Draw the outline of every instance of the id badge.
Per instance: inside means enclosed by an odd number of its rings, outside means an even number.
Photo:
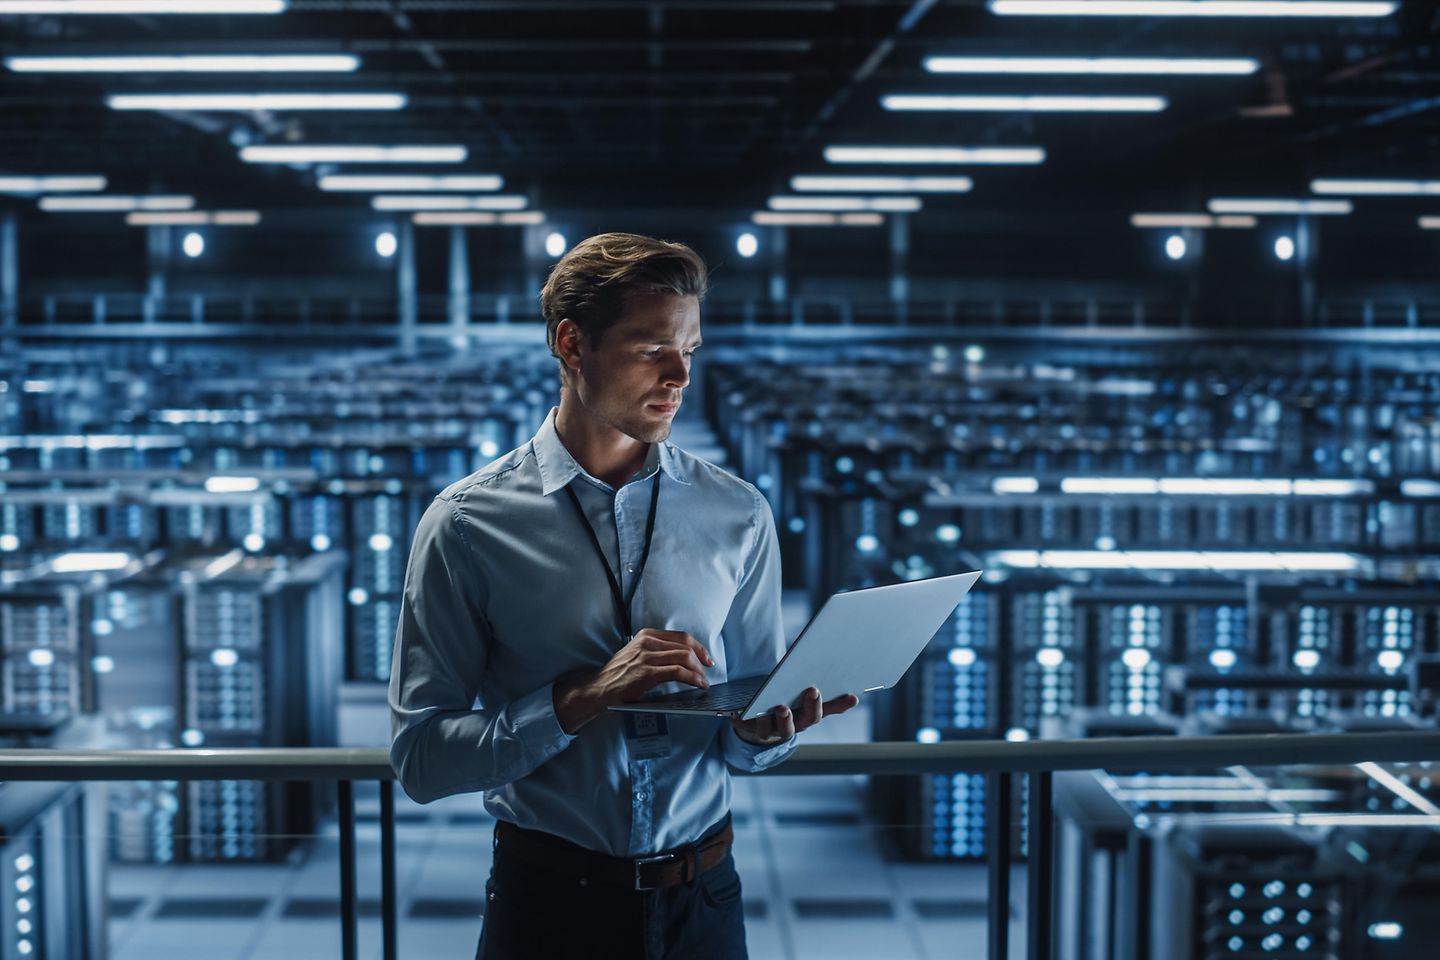
[[[650,760],[666,758],[671,754],[671,742],[666,715],[661,713],[642,713],[624,712],[625,736],[630,760]]]

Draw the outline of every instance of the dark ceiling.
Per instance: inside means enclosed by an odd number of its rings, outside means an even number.
[[[1311,176],[1434,176],[1440,165],[1440,8],[1429,0],[1407,0],[1396,14],[1379,19],[1267,20],[995,16],[983,2],[888,2],[884,0],[672,0],[665,2],[434,0],[295,0],[278,16],[0,16],[0,55],[350,52],[364,61],[355,74],[295,76],[53,76],[0,72],[0,173],[104,173],[113,192],[194,192],[201,207],[365,206],[361,195],[321,194],[314,186],[315,169],[263,168],[238,162],[237,144],[290,142],[463,143],[471,152],[463,171],[493,172],[546,209],[638,205],[758,209],[796,173],[959,172],[976,178],[972,195],[927,200],[927,211],[966,210],[1049,216],[1093,209],[1199,209],[1213,195],[1304,195]],[[1091,56],[1251,56],[1263,63],[1252,77],[938,77],[921,68],[925,55],[944,54]],[[102,102],[108,93],[109,92],[397,91],[410,97],[409,109],[393,113],[163,114],[110,111]],[[1158,94],[1170,100],[1160,114],[1078,115],[887,113],[878,98],[896,92]],[[1039,145],[1049,152],[1042,167],[907,170],[828,167],[820,156],[827,144]]]

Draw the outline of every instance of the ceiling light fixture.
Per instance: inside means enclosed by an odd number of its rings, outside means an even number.
[[[1440,181],[1363,179],[1316,179],[1311,182],[1311,189],[1313,193],[1324,194],[1383,196],[1440,196]]]
[[[300,164],[315,163],[457,163],[466,161],[469,151],[462,145],[408,145],[398,146],[298,144],[294,145],[254,145],[241,148],[240,157],[243,162]]]
[[[752,216],[752,222],[758,225],[781,226],[878,226],[883,224],[884,218],[882,214],[873,212],[859,213],[839,213],[757,211]]]
[[[1261,63],[1254,58],[1178,58],[1015,57],[935,56],[924,59],[924,68],[931,73],[982,75],[994,74],[1011,75],[1218,75],[1235,76],[1255,74]]]
[[[1354,210],[1351,201],[1341,200],[1270,199],[1262,198],[1217,198],[1209,201],[1207,207],[1212,213],[1223,214],[1284,215],[1348,215]]]
[[[74,56],[19,56],[6,58],[4,65],[13,72],[33,73],[292,73],[354,72],[360,68],[360,58],[352,55],[283,55]]]
[[[254,226],[260,224],[261,216],[258,211],[183,211],[167,213],[147,212],[128,212],[125,224],[135,226],[192,225],[233,226]]]
[[[1394,13],[1399,7],[1399,2],[1367,0],[1360,2],[1353,0],[990,0],[989,10],[998,15],[1201,17],[1381,17]]]
[[[917,212],[923,207],[922,201],[917,197],[890,196],[874,197],[816,196],[774,196],[769,198],[767,205],[771,210],[784,211],[858,212],[863,211],[893,212]]]
[[[1130,218],[1131,225],[1138,228],[1163,228],[1170,229],[1179,228],[1208,229],[1212,228],[1247,229],[1254,228],[1257,224],[1257,219],[1251,215],[1228,215],[1216,216],[1208,214],[1184,213],[1135,213]]]
[[[968,177],[842,176],[809,175],[798,175],[791,178],[790,189],[800,192],[934,193],[965,193],[973,189],[973,180]]]
[[[320,190],[330,192],[372,192],[395,191],[414,192],[467,191],[491,191],[500,189],[505,181],[499,175],[448,175],[438,176],[416,175],[332,175],[319,177],[318,184]]]
[[[497,195],[471,197],[443,195],[382,195],[372,198],[371,207],[378,211],[433,211],[448,210],[452,211],[471,210],[481,211],[522,210],[529,204],[527,198],[520,195]]]
[[[1006,112],[1160,112],[1167,108],[1168,100],[1155,96],[1075,96],[1053,95],[924,95],[898,94],[881,96],[881,107],[891,111]]]
[[[98,195],[73,197],[40,197],[39,208],[47,212],[111,212],[188,210],[193,208],[195,201],[192,196],[177,195],[126,196],[116,195]]]
[[[258,94],[131,94],[107,96],[106,103],[111,109],[122,111],[143,110],[170,111],[270,111],[374,110],[383,111],[402,110],[409,101],[403,93],[264,93]]]
[[[85,192],[96,192],[104,190],[108,184],[104,176],[0,176],[0,194],[18,195],[23,196],[44,193]]]
[[[479,212],[416,212],[411,219],[418,226],[443,226],[536,225],[545,223],[545,214],[540,211],[520,211],[503,213]]]
[[[0,0],[0,14],[63,15],[122,15],[143,14],[162,15],[277,14],[285,12],[289,0]]]
[[[1044,163],[1046,156],[1045,149],[1037,147],[846,146],[829,146],[824,149],[824,159],[831,163],[948,164],[998,164],[1031,165]]]

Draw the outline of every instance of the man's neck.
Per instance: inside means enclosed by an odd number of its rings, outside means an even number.
[[[564,390],[555,422],[556,433],[567,451],[588,474],[618,489],[644,465],[650,445],[635,439],[596,419],[587,412],[571,390]]]

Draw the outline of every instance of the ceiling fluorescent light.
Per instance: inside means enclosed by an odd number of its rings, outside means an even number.
[[[1418,221],[1420,228],[1426,230],[1440,230],[1440,216],[1421,216]]]
[[[1139,213],[1131,215],[1131,225],[1138,228],[1201,229],[1215,228],[1244,229],[1254,228],[1257,224],[1256,218],[1252,216],[1227,215],[1218,217],[1207,214],[1181,213]]]
[[[159,211],[190,210],[195,204],[194,197],[181,195],[130,196],[110,195],[74,197],[41,197],[39,203],[40,209],[47,212],[127,212],[140,210]]]
[[[0,176],[0,194],[7,194],[24,196],[44,193],[83,192],[96,192],[104,190],[108,184],[104,176]]]
[[[973,187],[973,180],[968,177],[840,176],[811,175],[797,175],[790,180],[791,189],[800,192],[945,193],[968,193]]]
[[[133,212],[126,215],[126,224],[133,226],[192,225],[235,226],[254,226],[260,224],[261,216],[258,211],[181,211],[183,212],[161,213]]]
[[[1259,71],[1260,61],[1249,58],[1214,59],[1192,58],[1176,58],[1008,57],[936,56],[924,59],[924,68],[931,73],[984,75],[993,74],[1016,75],[1249,75]]]
[[[351,72],[359,68],[361,59],[352,55],[178,55],[174,56],[20,56],[6,58],[5,64],[12,72],[29,73],[291,73]]]
[[[1311,182],[1311,191],[1318,194],[1327,194],[1381,196],[1440,196],[1440,181],[1402,180],[1322,179],[1316,179]]]
[[[404,109],[408,102],[406,95],[391,93],[267,93],[263,94],[163,94],[113,95],[106,98],[107,105],[113,110],[204,111],[269,111],[376,110],[387,111]]]
[[[490,191],[502,189],[504,180],[499,175],[451,175],[437,176],[415,175],[332,175],[319,178],[318,185],[320,190],[330,192],[399,192]]]
[[[1007,112],[1160,112],[1167,108],[1168,100],[1155,96],[1070,96],[1048,95],[920,95],[900,94],[881,96],[881,104],[884,109],[894,111]]]
[[[1215,226],[1215,219],[1212,215],[1179,213],[1172,214],[1162,213],[1136,213],[1130,217],[1132,226],[1139,228],[1189,228],[1206,229]]]
[[[1352,0],[990,0],[989,10],[996,15],[1195,17],[1385,17],[1399,9],[1399,2],[1356,2]]]
[[[522,210],[528,205],[527,197],[519,195],[493,195],[473,197],[440,195],[382,195],[372,198],[372,209],[382,211],[467,210]]]
[[[254,145],[241,148],[240,157],[243,162],[300,164],[313,163],[457,163],[466,161],[469,152],[464,146],[452,145],[435,146],[421,145],[389,146],[357,145]]]
[[[1353,212],[1353,204],[1346,200],[1263,199],[1257,198],[1219,198],[1210,200],[1207,207],[1213,213],[1268,215],[1345,215]]]
[[[770,209],[780,211],[809,211],[842,212],[877,211],[886,212],[916,212],[922,208],[922,201],[916,197],[877,197],[813,196],[772,196],[767,203]]]
[[[412,220],[418,226],[472,226],[495,225],[530,225],[545,223],[545,214],[540,211],[520,211],[503,213],[477,212],[418,212],[413,215]]]
[[[1046,157],[1045,149],[1037,147],[977,147],[829,146],[824,149],[824,160],[833,163],[951,164],[1003,164],[1030,165],[1043,163]]]
[[[758,225],[787,226],[879,226],[885,221],[882,214],[873,212],[851,213],[791,212],[758,211],[752,215],[752,221]]]
[[[202,15],[231,14],[280,14],[287,8],[288,0],[0,0],[0,14],[61,15],[127,15],[138,14],[171,15],[187,14]]]

